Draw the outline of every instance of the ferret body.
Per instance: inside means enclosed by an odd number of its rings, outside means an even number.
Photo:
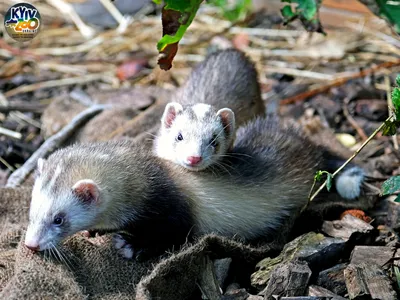
[[[168,103],[161,119],[161,125],[153,145],[154,153],[158,156],[176,163],[190,170],[199,171],[219,162],[233,144],[236,124],[240,126],[249,120],[264,115],[264,108],[262,101],[257,72],[252,62],[240,51],[233,49],[228,49],[210,54],[205,60],[194,68],[185,84],[176,93],[174,102]]]
[[[135,249],[165,249],[181,245],[188,239],[208,233],[215,233],[230,237],[234,236],[251,243],[273,239],[286,220],[293,218],[306,203],[315,172],[330,164],[323,151],[290,131],[284,130],[269,120],[259,118],[238,130],[236,142],[229,156],[224,158],[224,166],[216,165],[201,172],[191,172],[173,163],[154,156],[144,147],[124,141],[114,141],[84,145],[76,145],[57,151],[46,160],[38,163],[38,175],[33,190],[30,211],[30,222],[26,234],[25,245],[32,250],[44,250],[52,247],[68,236],[82,230],[124,231],[130,234],[123,239],[117,239],[115,244],[127,258],[133,255],[132,244]]]

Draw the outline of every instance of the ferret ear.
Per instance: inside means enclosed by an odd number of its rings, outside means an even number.
[[[39,158],[37,162],[37,171],[38,175],[39,175],[43,172],[44,166],[46,162],[46,160],[42,158]]]
[[[224,132],[225,130],[226,135],[229,139],[233,139],[233,135],[235,131],[235,117],[234,113],[231,109],[227,108],[222,108],[224,109],[220,109],[217,113],[217,116],[219,116],[222,123],[224,127]]]
[[[172,125],[178,113],[183,111],[183,108],[181,104],[175,102],[172,102],[168,103],[165,109],[161,120],[162,124],[162,126],[166,128],[170,128]]]
[[[99,189],[95,182],[89,179],[85,179],[77,182],[72,188],[73,192],[77,197],[80,200],[84,203],[94,203],[98,202],[100,194],[100,193]]]

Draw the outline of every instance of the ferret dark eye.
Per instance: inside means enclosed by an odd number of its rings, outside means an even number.
[[[64,218],[60,216],[56,216],[53,221],[53,223],[57,226],[59,226],[63,224],[64,220]]]
[[[180,132],[176,138],[177,141],[182,141],[183,139],[183,137],[181,133]]]

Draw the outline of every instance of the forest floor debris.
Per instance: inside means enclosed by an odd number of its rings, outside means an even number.
[[[258,12],[251,16],[246,24],[232,23],[224,19],[215,8],[203,6],[182,41],[172,69],[167,72],[160,70],[157,64],[157,42],[162,32],[160,15],[140,15],[126,23],[126,28],[90,29],[87,34],[76,28],[70,15],[63,15],[47,1],[32,1],[40,9],[46,29],[28,45],[19,46],[4,34],[0,39],[0,187],[6,186],[6,179],[18,177],[17,169],[36,158],[33,154],[45,144],[45,139],[58,134],[77,115],[93,104],[112,105],[111,109],[98,114],[71,138],[78,140],[101,140],[126,136],[134,138],[142,134],[151,139],[147,132],[136,132],[133,124],[144,123],[146,112],[159,109],[159,104],[170,98],[171,92],[184,82],[191,69],[212,49],[235,46],[246,52],[256,64],[264,98],[268,111],[279,115],[285,120],[296,123],[313,139],[350,156],[389,115],[390,90],[400,69],[400,39],[394,36],[384,22],[374,17],[360,16],[358,21],[338,14],[337,26],[330,23],[324,28],[329,35],[310,34],[296,28],[297,22],[284,28],[276,12]],[[273,299],[277,293],[284,299],[316,299],[311,297],[325,297],[329,299],[368,297],[379,299],[394,299],[400,289],[398,253],[400,203],[393,202],[393,197],[385,197],[372,210],[332,214],[315,232],[306,233],[285,246],[280,256],[262,259],[252,271],[251,284],[245,285],[230,282],[229,273],[233,268],[230,263],[224,264],[222,275],[209,273],[212,264],[208,262],[202,285],[203,294],[224,299]],[[400,174],[399,136],[387,137],[378,134],[358,156],[378,188],[384,179]],[[15,3],[10,0],[5,0],[0,5],[1,12]]]

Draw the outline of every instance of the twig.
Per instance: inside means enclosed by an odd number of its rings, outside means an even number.
[[[6,106],[8,105],[8,101],[2,92],[0,92],[0,105]]]
[[[390,79],[388,75],[386,75],[385,78],[385,83],[387,95],[387,100],[389,111],[389,115],[393,115],[393,112],[390,111],[390,107],[393,107],[393,104],[391,96],[391,92]],[[399,150],[399,146],[396,133],[392,137],[395,150]]]
[[[391,120],[393,116],[389,116],[379,127],[379,128],[375,130],[373,134],[361,145],[347,161],[332,174],[332,178],[333,178],[348,164],[356,157],[359,153],[376,135],[385,125],[386,122]],[[325,180],[325,181],[313,195],[309,198],[309,202],[311,202],[327,184],[327,180]]]
[[[0,127],[0,135],[5,135],[15,139],[21,139],[22,137],[21,133],[13,131],[10,130],[2,127]]]
[[[58,80],[53,80],[42,82],[35,83],[30,85],[26,85],[18,87],[9,91],[4,94],[7,97],[14,96],[18,94],[30,92],[43,88],[48,88],[68,85],[79,84],[85,83],[102,79],[107,75],[102,73],[100,74],[90,74],[83,76],[78,77],[66,78]]]
[[[29,112],[42,113],[47,105],[39,104],[34,104],[28,103],[20,104],[14,103],[10,105],[0,105],[0,112],[3,113],[8,113],[12,111],[27,112]]]
[[[347,120],[351,125],[357,132],[362,139],[364,141],[368,139],[368,137],[365,133],[363,129],[360,127],[356,121],[350,114],[347,106],[348,102],[348,101],[345,100],[345,104],[343,106],[343,113]]]
[[[294,103],[300,101],[304,100],[317,94],[327,91],[333,87],[336,87],[344,84],[348,81],[354,79],[361,78],[366,76],[381,69],[389,68],[400,65],[400,58],[395,62],[385,62],[381,64],[372,67],[353,74],[354,75],[347,76],[343,78],[339,78],[331,82],[326,85],[316,88],[294,96],[284,99],[280,101],[280,105],[285,105]]]
[[[12,166],[5,160],[0,156],[0,162],[2,163],[12,172],[16,169]]]
[[[31,50],[33,54],[40,55],[46,55],[61,56],[75,53],[86,52],[99,45],[103,43],[105,39],[103,36],[98,36],[94,38],[93,39],[81,44],[72,46],[62,47],[54,48],[56,47],[44,48],[39,48],[33,49]]]
[[[95,105],[80,113],[72,119],[70,123],[68,124],[62,129],[57,133],[45,141],[37,150],[24,164],[24,165],[11,174],[7,182],[6,187],[16,187],[21,184],[36,166],[39,158],[44,158],[54,151],[59,147],[82,125],[91,118],[102,111],[111,106],[107,105]]]
[[[79,89],[77,88],[70,92],[70,97],[81,104],[85,106],[89,107],[94,104],[94,102],[92,98],[86,93],[81,89]]]
[[[68,3],[62,0],[47,0],[48,3],[57,9],[64,14],[67,14],[70,18],[73,21],[80,32],[85,38],[90,38],[94,36],[96,32],[93,28],[85,24],[80,17],[76,12],[71,4]]]
[[[299,77],[311,78],[321,80],[334,80],[335,76],[333,75],[320,73],[307,70],[302,70],[284,67],[278,67],[274,66],[266,65],[264,69],[265,73],[277,73],[296,76]]]
[[[114,19],[121,25],[125,20],[124,16],[120,13],[120,12],[115,6],[115,5],[108,0],[100,0],[101,4],[105,7]]]
[[[233,34],[246,33],[250,35],[255,35],[269,37],[298,37],[302,35],[304,35],[304,31],[300,30],[282,30],[278,29],[256,28],[248,28],[236,27],[232,27],[229,29],[229,33]]]
[[[33,119],[22,113],[18,111],[12,111],[14,112],[10,112],[10,116],[14,118],[15,119],[23,121],[22,123],[20,122],[18,123],[23,124],[23,123],[31,125],[40,129],[41,128],[41,124],[40,122]]]

